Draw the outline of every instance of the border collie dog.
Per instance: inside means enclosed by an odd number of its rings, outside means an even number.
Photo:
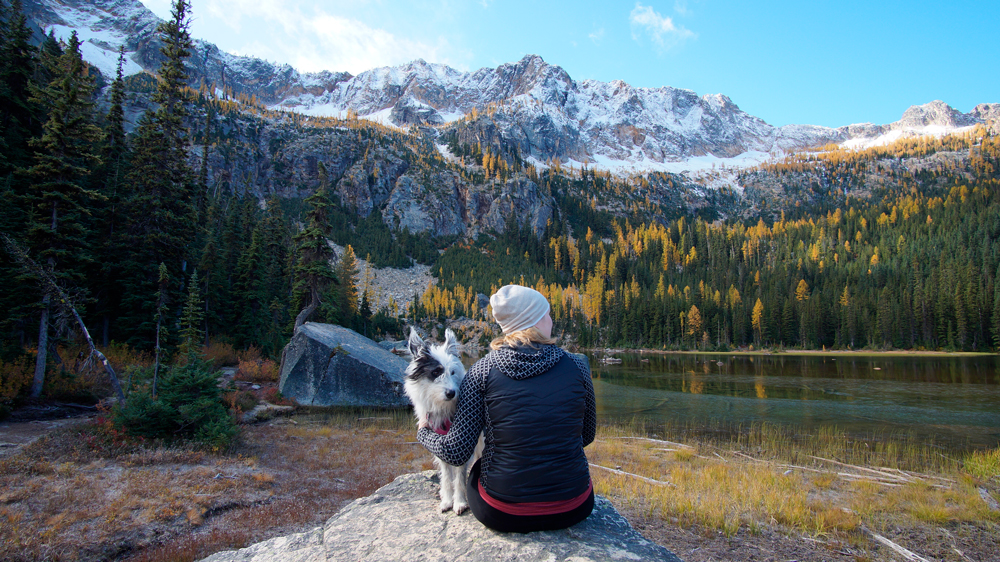
[[[461,346],[452,330],[446,330],[444,344],[428,344],[411,328],[408,340],[408,348],[411,360],[407,368],[404,389],[414,407],[416,419],[427,421],[430,428],[440,434],[446,434],[451,424],[451,419],[456,410],[460,385],[467,372],[460,359]],[[476,455],[464,466],[452,466],[435,456],[434,463],[440,473],[440,511],[445,512],[452,509],[459,515],[468,509],[465,480],[467,471]]]

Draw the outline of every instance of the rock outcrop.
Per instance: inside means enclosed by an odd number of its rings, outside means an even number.
[[[598,496],[593,514],[582,523],[565,530],[521,534],[496,532],[486,528],[470,514],[458,516],[451,512],[443,514],[437,510],[436,479],[431,470],[423,473],[403,475],[370,496],[354,501],[321,526],[302,533],[265,541],[237,551],[221,552],[207,558],[202,562],[260,562],[277,560],[302,562],[449,561],[484,562],[503,561],[593,561],[626,560],[681,562],[670,551],[647,540],[634,530],[605,498]]]
[[[284,396],[297,400],[299,404],[319,406],[402,406],[410,404],[402,390],[407,362],[382,348],[375,342],[351,330],[335,325],[307,322],[299,330],[284,350],[279,389]]]

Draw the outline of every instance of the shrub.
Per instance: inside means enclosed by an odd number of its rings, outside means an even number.
[[[161,373],[156,396],[152,398],[148,384],[131,393],[125,406],[116,408],[113,417],[115,424],[133,435],[165,439],[189,438],[217,447],[224,447],[236,436],[237,429],[221,399],[216,373],[207,361],[190,353],[185,364],[177,364],[164,368]]]
[[[223,394],[222,398],[224,403],[232,410],[238,413],[246,413],[253,409],[259,403],[256,397],[252,392],[246,391],[231,391]]]
[[[240,361],[234,348],[231,344],[217,341],[212,341],[203,350],[204,357],[211,362],[214,368],[218,369],[224,366],[230,366],[235,365]]]
[[[12,400],[18,396],[22,390],[30,386],[33,375],[33,365],[30,357],[26,355],[19,358],[9,361],[0,360],[0,401],[7,401]]]
[[[101,351],[108,359],[115,371],[119,373],[131,366],[150,367],[153,363],[153,354],[149,352],[137,350],[125,344],[113,342]],[[100,364],[96,367],[101,368]]]
[[[254,382],[277,382],[279,378],[278,364],[274,361],[261,355],[260,349],[252,346],[248,349],[237,353],[239,359],[237,371],[233,379]]]
[[[296,406],[297,404],[294,399],[284,397],[278,389],[273,387],[265,390],[263,394],[263,400],[271,404],[286,406]]]
[[[260,383],[261,382],[277,382],[279,379],[279,369],[277,363],[269,359],[261,359],[254,361],[247,361],[241,360],[237,371],[234,377],[237,380]]]
[[[0,360],[0,419],[6,417],[12,403],[22,391],[30,387],[33,376],[33,366],[30,356],[25,356],[7,361]]]

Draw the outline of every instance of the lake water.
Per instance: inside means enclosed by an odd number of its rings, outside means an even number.
[[[831,425],[851,434],[910,434],[959,448],[1000,445],[1000,356],[957,357],[871,356],[722,355],[616,353],[622,364],[602,364],[603,354],[590,355],[599,417],[603,422],[636,421],[692,427],[715,425],[731,428],[764,422],[800,427],[805,430]]]

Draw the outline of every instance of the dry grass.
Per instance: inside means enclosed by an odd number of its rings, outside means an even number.
[[[975,451],[967,455],[964,462],[967,472],[973,476],[983,480],[1000,479],[1000,448],[987,451]]]
[[[96,560],[187,561],[320,525],[349,501],[367,495],[400,474],[433,468],[430,455],[414,441],[413,417],[406,411],[342,411],[335,415],[302,409],[297,417],[246,428],[240,442],[224,455],[193,448],[163,446],[93,429],[59,432],[0,460],[0,560]],[[649,438],[636,427],[603,427],[586,453],[596,468],[591,470],[597,492],[607,497],[650,538],[676,551],[684,560],[748,559],[754,544],[782,555],[773,559],[878,560],[890,557],[869,539],[868,528],[941,560],[977,559],[976,543],[984,553],[995,547],[1000,512],[990,511],[978,494],[978,486],[994,486],[954,461],[932,461],[914,444],[870,445],[864,454],[835,431],[802,438],[765,426],[738,437],[696,440],[671,434]],[[676,540],[685,533],[692,536],[686,551]],[[851,466],[858,457],[871,463]]]
[[[317,417],[275,421],[272,425],[246,428],[241,442],[224,456],[192,448],[165,448],[133,441],[113,449],[82,438],[80,429],[47,437],[0,462],[0,560],[195,560],[223,549],[236,548],[322,523],[346,503],[366,495],[403,473],[431,468],[431,457],[413,442],[413,425],[408,412],[375,415],[350,413],[331,418]]]
[[[979,480],[963,472],[955,461],[934,459],[914,444],[898,443],[860,450],[855,445],[835,449],[835,443],[848,443],[847,437],[826,431],[810,443],[793,444],[785,431],[764,427],[726,443],[680,443],[659,439],[636,438],[634,428],[602,428],[588,455],[592,463],[612,470],[592,469],[596,490],[635,514],[720,533],[730,538],[741,532],[757,535],[767,526],[824,540],[857,541],[862,528],[881,528],[891,523],[906,526],[958,524],[1000,525],[1000,513],[990,510],[979,494]],[[894,466],[921,467],[925,472],[906,472]],[[853,465],[858,458],[871,461],[869,465]],[[823,451],[834,459],[812,454]]]

